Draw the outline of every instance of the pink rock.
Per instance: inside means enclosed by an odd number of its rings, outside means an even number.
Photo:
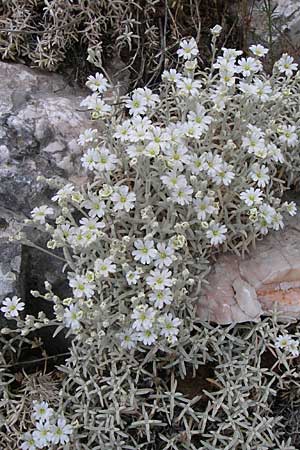
[[[261,241],[258,242],[256,247],[243,259],[234,255],[228,254],[220,255],[208,277],[208,285],[204,290],[198,304],[197,314],[200,319],[207,320],[220,324],[226,324],[250,321],[258,321],[262,315],[270,314],[275,307],[284,321],[288,318],[300,318],[300,215],[287,220],[287,225],[283,231],[271,233]]]

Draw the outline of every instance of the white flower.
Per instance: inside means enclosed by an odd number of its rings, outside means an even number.
[[[268,225],[272,224],[273,218],[276,213],[276,209],[271,206],[268,204],[264,203],[259,206],[259,212],[261,217],[263,217]]]
[[[297,145],[298,141],[298,136],[296,132],[296,127],[292,125],[282,125],[280,128],[280,134],[279,138],[280,142],[287,144],[289,146],[293,147]]]
[[[264,188],[268,183],[270,178],[268,174],[269,173],[269,169],[267,166],[263,165],[261,167],[258,163],[254,163],[256,164],[253,164],[251,169],[250,176],[251,177],[253,181],[257,182],[257,186]]]
[[[262,69],[262,65],[261,62],[254,58],[250,57],[246,58],[242,58],[238,63],[238,71],[245,77],[247,77],[254,73],[258,72]]]
[[[142,342],[143,342],[144,345],[151,345],[156,341],[158,336],[157,335],[155,331],[151,328],[147,329],[145,329],[138,333],[138,340]]]
[[[129,120],[125,120],[120,124],[116,126],[115,132],[113,136],[117,139],[118,139],[122,142],[129,140],[130,133],[131,127],[132,129],[131,121]]]
[[[156,145],[158,148],[158,150],[167,148],[169,145],[169,137],[164,128],[156,126],[151,126],[147,134],[147,138],[151,141],[149,143],[146,147],[149,145]]]
[[[53,415],[53,409],[49,407],[48,403],[44,401],[40,402],[36,401],[33,401],[33,411],[34,409],[32,416],[33,417],[35,421],[46,422],[50,421],[49,420]]]
[[[46,218],[47,216],[55,214],[53,208],[46,206],[48,205],[43,205],[39,207],[35,207],[31,212],[31,214],[33,221],[38,222],[41,224],[45,224]]]
[[[275,65],[281,73],[283,73],[288,76],[292,76],[293,72],[293,71],[297,70],[298,66],[298,64],[294,63],[294,58],[290,56],[286,53],[284,53],[281,57],[276,63]]]
[[[101,229],[105,227],[105,225],[102,221],[98,221],[97,218],[87,218],[83,217],[85,218],[80,219],[81,229],[85,232],[89,232],[91,231],[97,233],[97,230]]]
[[[269,230],[269,224],[265,217],[263,215],[259,215],[258,219],[256,220],[255,221],[255,228],[263,235],[264,235],[268,234]]]
[[[83,229],[82,238],[83,236],[82,246],[85,247],[86,247],[97,240],[98,233],[94,231],[90,230]],[[103,227],[105,227],[105,225],[103,222]],[[81,228],[83,228],[82,226]]]
[[[212,28],[210,29],[210,33],[211,32],[213,36],[219,36],[222,30],[222,27],[221,26],[217,24],[218,25],[216,25]]]
[[[289,352],[291,353],[293,357],[298,357],[300,353],[299,348],[299,342],[293,339],[292,338],[288,348]]]
[[[227,100],[229,100],[228,89],[226,85],[221,84],[221,85],[215,87],[211,89],[210,96],[210,98],[214,104],[213,107],[215,110],[220,111],[224,110]]]
[[[183,206],[192,202],[192,197],[193,189],[190,185],[186,185],[188,186],[177,187],[172,190],[171,195],[171,199],[175,202]]]
[[[89,216],[93,218],[97,217],[101,218],[103,217],[105,213],[106,205],[104,201],[99,197],[95,195],[90,194],[89,199],[83,202],[83,206],[87,209],[89,210]]]
[[[163,290],[168,287],[172,286],[173,283],[171,278],[172,276],[172,272],[166,269],[161,270],[157,269],[151,271],[149,276],[146,278],[146,282],[148,286],[155,290]]]
[[[51,426],[51,436],[50,441],[54,444],[65,444],[69,442],[70,441],[70,437],[69,437],[72,433],[73,431],[71,425],[67,424],[65,419],[63,416],[59,416],[56,424]]]
[[[291,336],[288,334],[284,335],[282,335],[277,337],[275,341],[275,347],[277,348],[284,349],[288,349],[292,340]]]
[[[209,126],[213,120],[211,116],[206,115],[206,111],[204,107],[202,105],[198,104],[197,104],[195,109],[197,110],[195,111],[190,111],[187,116],[187,117],[190,122],[194,122],[198,127],[201,132],[204,132],[208,130]]]
[[[131,118],[131,122],[133,127],[142,127],[148,129],[151,127],[152,123],[151,118],[150,120],[148,116],[142,117],[141,115],[137,115]]]
[[[105,147],[101,147],[98,151],[98,160],[95,165],[95,167],[99,172],[106,171],[113,171],[117,165],[118,161],[117,157],[113,154],[106,148]]]
[[[72,230],[72,229],[69,222],[66,221],[66,222],[61,225],[58,225],[57,230],[56,228],[57,236],[64,240],[69,237]]]
[[[56,202],[56,201],[68,199],[70,197],[71,197],[74,192],[74,186],[70,183],[69,183],[64,186],[64,187],[57,191],[56,195],[51,198],[51,200]]]
[[[203,163],[204,170],[208,172],[206,173],[211,177],[215,176],[217,172],[221,170],[224,163],[222,159],[218,154],[214,154],[214,153],[210,151],[211,152],[205,152],[201,155],[201,159]]]
[[[130,115],[142,115],[146,113],[147,105],[146,101],[144,96],[142,96],[137,92],[135,91],[131,97],[131,99],[127,99],[125,105],[129,110]]]
[[[174,259],[174,251],[173,247],[169,246],[165,243],[158,243],[157,246],[157,254],[154,261],[154,265],[160,269],[161,269],[165,266],[168,267],[173,263]]]
[[[251,206],[260,204],[262,202],[262,198],[261,197],[263,193],[262,192],[260,189],[255,189],[252,187],[248,189],[240,194],[240,198],[245,202],[247,206]]]
[[[157,254],[157,250],[154,248],[154,244],[153,240],[139,240],[141,239],[134,241],[134,245],[136,249],[132,251],[132,256],[133,254],[135,261],[139,261],[143,264],[150,264]]]
[[[98,257],[95,261],[94,268],[96,274],[103,277],[108,278],[110,273],[115,273],[116,271],[116,266],[113,262],[113,260],[109,257],[108,257],[104,259]]]
[[[268,154],[267,148],[265,147],[261,147],[263,148],[258,148],[254,153],[257,158],[263,159],[267,158]]]
[[[191,155],[191,159],[189,165],[188,164],[189,169],[194,175],[198,175],[205,170],[205,166],[203,158],[202,158],[195,153]]]
[[[202,85],[200,81],[191,79],[190,77],[183,77],[177,81],[176,85],[178,89],[178,93],[181,95],[186,96],[190,95],[193,96],[197,96],[199,93],[199,89],[201,89]]]
[[[167,288],[163,290],[156,290],[149,294],[149,301],[154,304],[155,308],[161,309],[166,305],[167,305],[171,304],[173,300],[173,296],[171,290]]]
[[[145,154],[145,144],[143,143],[139,143],[137,144],[131,145],[127,147],[126,148],[126,152],[130,158],[136,158],[144,154]]]
[[[75,277],[69,280],[69,284],[73,291],[74,296],[78,298],[85,297],[89,298],[93,296],[95,287],[95,285],[87,281],[86,277],[80,275],[76,275]]]
[[[214,199],[213,198],[208,196],[204,196],[203,198],[197,198],[193,200],[193,205],[196,211],[198,220],[205,221],[210,215],[218,212],[218,208],[215,205]]]
[[[37,422],[35,426],[36,428],[33,432],[33,437],[36,443],[38,448],[42,448],[48,445],[51,441],[52,434],[51,436],[50,426],[48,422]]]
[[[20,449],[23,450],[37,450],[36,442],[32,434],[32,432],[27,432],[22,436],[22,440],[24,441],[21,445]]]
[[[164,151],[167,160],[171,165],[174,169],[183,170],[184,164],[189,164],[191,159],[187,148],[183,146],[180,147],[174,146]]]
[[[160,146],[154,143],[155,142],[151,142],[149,143],[148,143],[145,149],[145,155],[151,158],[154,158],[159,155],[160,151]]]
[[[137,339],[137,335],[133,331],[129,329],[119,334],[118,336],[120,340],[120,343],[121,347],[127,350],[130,350],[136,346]]]
[[[254,95],[253,94],[253,84],[248,82],[240,81],[238,85],[239,90],[244,94],[248,96]]]
[[[116,191],[112,194],[111,199],[115,204],[113,210],[115,211],[124,210],[128,212],[135,207],[134,206],[136,199],[136,194],[133,192],[129,192],[129,190],[128,186],[119,186]]]
[[[235,176],[234,172],[230,171],[234,167],[224,162],[222,162],[218,168],[212,176],[213,181],[218,185],[222,184],[226,186],[229,186]]]
[[[11,297],[13,298],[5,298],[2,302],[3,305],[0,309],[4,314],[6,318],[10,319],[13,318],[17,318],[19,315],[19,311],[25,310],[24,309],[25,303],[24,303],[20,301],[21,299],[16,296]]]
[[[85,236],[85,232],[80,228],[71,227],[69,235],[67,238],[68,243],[73,246],[76,247],[83,247],[87,245],[86,239]]]
[[[230,68],[226,70],[224,69],[220,70],[219,74],[221,83],[229,87],[233,86],[235,85],[235,81],[236,79],[234,75],[235,73],[235,69]]]
[[[81,324],[80,323],[80,318],[81,320],[83,314],[78,305],[70,305],[69,308],[65,308],[64,313],[64,319],[66,326],[75,330],[76,329],[80,328]]]
[[[227,227],[224,225],[222,225],[214,222],[210,224],[210,228],[206,231],[206,237],[209,239],[212,246],[216,246],[223,243],[226,239]]]
[[[186,186],[187,185],[187,181],[186,177],[182,174],[181,174],[176,170],[169,172],[165,175],[161,176],[162,181],[169,189],[173,189],[181,187],[181,188]]]
[[[256,78],[253,83],[251,92],[254,97],[262,102],[267,102],[270,98],[272,94],[272,88],[269,81],[265,81],[265,82],[257,78]]]
[[[87,150],[81,158],[82,166],[87,169],[89,170],[93,170],[95,167],[99,159],[99,151],[98,153],[97,149],[91,148]]]
[[[174,123],[170,123],[166,128],[166,134],[168,135],[169,145],[172,146],[183,146],[185,142],[184,135],[184,129],[182,125],[182,122],[176,122]]]
[[[134,271],[128,271],[125,276],[126,278],[126,280],[129,286],[132,285],[136,285],[138,281],[140,278],[140,272],[136,270]]]
[[[107,80],[102,74],[98,73],[96,73],[95,76],[90,75],[88,78],[88,81],[86,82],[86,86],[94,92],[99,91],[97,92],[102,93],[108,89],[109,85],[108,81]]]
[[[130,130],[129,129],[129,133],[128,140],[131,142],[137,142],[141,143],[145,145],[144,141],[146,141],[149,137],[150,139],[149,126],[145,123],[141,122],[137,122],[134,126],[133,124]]]
[[[213,65],[213,68],[218,69],[220,73],[230,73],[234,74],[237,69],[236,65],[235,64],[235,57],[225,57],[219,56],[218,55],[217,60]]]
[[[97,131],[98,130],[94,129],[89,128],[91,129],[87,129],[81,134],[80,135],[78,141],[79,145],[83,146],[94,141],[96,139],[97,135]]]
[[[267,204],[264,203],[259,206],[259,212],[258,219],[255,223],[255,227],[257,228],[260,233],[264,235],[268,233],[270,227],[275,226],[275,228],[279,229],[281,225],[283,225],[281,222],[281,217],[277,215],[276,209]]]
[[[269,50],[261,45],[259,44],[257,45],[251,45],[249,48],[249,49],[254,55],[258,57],[262,57],[266,55],[267,54]]]
[[[138,88],[136,89],[136,93],[142,98],[145,100],[145,105],[149,108],[154,108],[156,105],[160,100],[158,95],[153,93],[150,88],[144,87],[146,88]]]
[[[99,117],[107,115],[112,109],[111,105],[106,104],[98,94],[99,93],[95,93],[89,96],[80,103],[80,106],[86,107],[87,109],[96,111],[97,112]]]
[[[292,201],[293,202],[284,202],[282,206],[284,207],[289,214],[289,215],[293,216],[297,214],[297,210],[296,203]]]
[[[284,163],[284,158],[282,153],[281,151],[275,144],[271,143],[267,145],[267,154],[270,159],[276,162]]]
[[[203,133],[202,127],[194,122],[189,121],[184,124],[185,130],[185,135],[190,138],[199,139]]]
[[[156,313],[155,309],[146,305],[139,305],[141,306],[135,308],[132,313],[131,318],[135,320],[134,321],[132,325],[133,329],[137,330],[138,331],[142,330],[151,329]]]
[[[181,79],[182,75],[179,73],[174,69],[170,69],[168,72],[168,70],[164,70],[162,74],[162,79],[170,82],[175,83],[179,80]]]
[[[182,321],[178,318],[174,318],[171,313],[167,313],[169,314],[164,314],[159,320],[161,328],[160,333],[163,336],[167,337],[171,336],[175,336],[179,333],[179,329],[178,328],[180,325]]]
[[[223,52],[223,58],[227,60],[228,61],[235,61],[235,59],[239,56],[241,56],[243,52],[241,50],[237,50],[232,48],[222,48]]]
[[[194,38],[189,39],[191,40],[182,40],[180,43],[180,47],[177,51],[177,53],[179,57],[183,57],[185,60],[189,60],[197,56],[199,52],[197,45],[197,44]]]
[[[279,212],[275,212],[275,213],[272,217],[272,223],[271,221],[272,227],[273,229],[277,231],[283,228],[284,228],[283,218],[281,214]]]

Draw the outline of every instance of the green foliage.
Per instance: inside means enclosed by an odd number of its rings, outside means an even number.
[[[222,250],[244,252],[257,237],[282,227],[284,214],[296,214],[295,204],[281,203],[284,189],[299,178],[298,132],[299,114],[298,98],[300,76],[294,59],[284,54],[277,63],[271,76],[265,74],[261,60],[268,51],[261,46],[249,47],[254,57],[242,58],[240,51],[225,48],[222,55],[215,58],[221,26],[212,28],[212,64],[210,69],[202,70],[198,68],[198,50],[195,39],[183,40],[177,52],[184,61],[179,70],[164,71],[160,88],[155,92],[142,87],[123,97],[105,96],[110,84],[100,73],[89,77],[87,86],[94,92],[80,104],[91,110],[93,119],[102,119],[102,131],[88,129],[80,136],[79,143],[87,148],[82,158],[82,165],[94,175],[81,190],[70,184],[62,186],[53,198],[53,204],[35,207],[28,222],[49,233],[48,249],[61,249],[72,294],[67,298],[59,298],[46,281],[44,294],[32,290],[32,295],[52,302],[55,318],[51,319],[41,312],[38,317],[18,315],[25,305],[16,297],[5,299],[0,311],[17,322],[17,330],[3,333],[25,336],[42,326],[56,325],[56,334],[67,328],[72,340],[69,356],[59,370],[63,375],[57,398],[48,400],[50,405],[72,425],[73,433],[63,450],[230,450],[296,450],[285,435],[284,422],[274,404],[277,395],[298,390],[299,370],[296,364],[300,332],[298,324],[280,324],[276,314],[257,323],[223,327],[198,322],[196,315],[196,306],[209,266],[209,257]],[[9,399],[15,395],[14,377],[3,389],[5,414],[9,415]],[[19,420],[20,443],[24,432],[37,426],[33,421],[26,426]],[[32,406],[26,405],[27,416],[31,418]],[[167,301],[159,301],[159,294],[166,294]],[[47,182],[54,187],[57,181],[52,179]],[[4,358],[5,373],[10,369]]]
[[[164,353],[155,348],[149,353],[132,355],[126,358],[106,340],[93,341],[92,346],[82,342],[70,347],[71,355],[64,366],[59,367],[62,377],[55,379],[53,375],[28,375],[24,378],[10,372],[10,364],[17,359],[8,350],[8,344],[3,347],[1,383],[1,411],[2,421],[0,441],[6,450],[16,450],[20,448],[21,434],[31,427],[32,400],[47,400],[50,406],[61,409],[72,422],[74,429],[74,443],[69,447],[64,445],[63,449],[135,450],[139,448],[149,450],[205,450],[220,449],[250,450],[256,449],[296,450],[291,441],[298,439],[296,434],[289,437],[284,424],[289,423],[289,431],[296,431],[300,422],[294,417],[294,424],[291,428],[291,417],[283,418],[281,413],[297,398],[300,374],[298,360],[274,348],[275,337],[286,332],[287,326],[278,324],[275,316],[259,323],[225,327],[217,327],[195,321],[191,327],[191,336],[175,350]],[[293,333],[299,338],[299,325],[293,327]],[[10,345],[16,348],[16,338],[11,338]]]

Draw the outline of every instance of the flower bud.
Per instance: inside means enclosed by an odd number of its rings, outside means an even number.
[[[210,30],[211,34],[216,37],[219,36],[222,30],[222,27],[221,26],[217,24],[218,25],[216,25],[212,28]]]
[[[51,291],[52,289],[52,285],[47,281],[45,281],[44,284],[46,290]]]
[[[36,298],[40,297],[40,295],[39,291],[31,290],[30,292],[33,297]]]
[[[49,240],[47,243],[47,248],[51,249],[55,249],[57,245],[57,244],[55,240]]]

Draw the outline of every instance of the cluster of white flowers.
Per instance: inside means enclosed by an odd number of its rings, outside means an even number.
[[[261,45],[252,45],[246,57],[237,49],[215,47],[222,29],[218,25],[212,28],[212,67],[202,69],[196,39],[184,39],[178,49],[179,65],[163,72],[161,84],[152,90],[148,87],[136,89],[126,96],[115,94],[107,79],[99,73],[89,77],[86,85],[92,92],[82,103],[95,120],[101,119],[101,132],[95,126],[84,131],[77,140],[82,148],[82,170],[88,174],[88,181],[83,187],[67,182],[64,186],[55,178],[47,180],[51,188],[57,188],[51,204],[35,208],[27,222],[48,233],[47,252],[55,249],[55,257],[63,260],[68,292],[65,298],[60,298],[49,282],[45,282],[45,292],[31,291],[31,295],[53,303],[54,317],[49,319],[42,310],[37,317],[23,314],[25,304],[16,296],[2,301],[1,312],[9,319],[15,319],[18,325],[13,331],[24,336],[44,326],[54,326],[56,334],[67,329],[66,335],[73,338],[63,370],[64,375],[59,394],[60,407],[66,416],[57,414],[43,401],[33,403],[32,429],[25,433],[19,447],[23,450],[70,447],[92,445],[102,448],[146,448],[152,442],[159,447],[171,442],[181,448],[183,433],[192,436],[203,417],[203,410],[191,407],[188,398],[173,396],[177,377],[185,377],[188,365],[194,370],[210,358],[218,367],[217,373],[225,374],[226,392],[232,391],[232,372],[242,380],[252,378],[253,370],[241,373],[238,357],[232,370],[227,371],[228,362],[224,356],[224,347],[237,355],[246,342],[260,341],[260,349],[251,353],[249,368],[259,364],[266,340],[272,335],[272,346],[281,359],[299,356],[298,334],[278,336],[276,321],[254,334],[238,327],[233,330],[229,343],[225,331],[195,321],[197,302],[212,260],[221,251],[244,253],[255,240],[284,226],[286,217],[297,213],[295,203],[286,201],[282,194],[295,182],[299,182],[300,163],[299,146],[299,106],[300,74],[294,59],[284,54],[268,75],[264,69],[267,49]],[[215,417],[208,404],[205,415],[220,422],[219,434],[222,441],[223,417]],[[210,447],[215,448],[214,434],[205,425]],[[252,386],[262,386],[265,379],[261,371]],[[185,448],[199,445],[197,433],[195,445],[189,437]],[[242,429],[248,416],[247,409],[241,416]],[[265,398],[258,405],[258,413],[265,408]],[[212,397],[217,401],[224,390]],[[149,395],[159,383],[162,387]],[[89,405],[82,414],[82,405]],[[233,417],[227,417],[229,426]],[[236,434],[235,426],[229,432]]]
[[[146,345],[150,345],[154,343],[159,335],[167,338],[168,342],[173,344],[177,341],[177,337],[181,320],[173,316],[171,312],[162,314],[161,311],[165,305],[171,305],[173,299],[172,286],[176,283],[176,279],[172,278],[172,272],[169,268],[177,258],[172,243],[158,243],[156,249],[154,246],[154,241],[149,239],[142,240],[138,239],[134,243],[135,248],[132,252],[135,261],[139,262],[143,265],[154,265],[155,269],[151,270],[145,280],[147,288],[150,289],[148,295],[148,300],[151,306],[147,304],[142,304],[135,307],[131,316],[133,320],[132,328],[120,334],[121,342],[121,346],[128,349],[133,348],[136,342],[140,341]],[[136,284],[143,272],[143,268],[139,267],[135,270],[127,271],[126,278],[128,285]]]
[[[126,349],[133,349],[138,341],[139,341],[146,345],[151,345],[156,342],[159,335],[166,337],[168,342],[172,344],[177,341],[177,335],[179,332],[179,327],[181,323],[180,319],[176,318],[175,319],[171,313],[160,314],[157,318],[157,311],[155,308],[144,305],[140,305],[134,309],[131,317],[135,320],[133,321],[132,328],[125,331],[120,334],[121,346]],[[162,307],[164,303],[168,305],[171,300],[171,296],[168,297],[168,292],[160,291],[151,295],[153,296],[157,307]]]
[[[33,407],[32,419],[35,424],[35,429],[24,434],[22,440],[23,441],[20,447],[21,450],[34,450],[46,448],[55,448],[52,446],[67,444],[70,440],[70,436],[73,431],[71,425],[67,424],[66,419],[62,416],[57,416],[52,408],[50,408],[47,402],[43,401],[39,402],[34,400]]]
[[[277,337],[275,341],[275,347],[279,349],[284,351],[285,353],[289,354],[293,357],[298,357],[300,353],[299,344],[299,339],[293,339],[293,337],[292,336],[288,334],[284,334]]]
[[[102,74],[88,77],[87,85],[93,92],[81,104],[92,111],[92,117],[104,121],[101,133],[90,127],[79,138],[79,144],[83,147],[82,166],[94,179],[80,190],[71,183],[61,187],[52,199],[56,207],[44,205],[32,211],[32,221],[40,226],[44,225],[51,236],[47,246],[51,249],[62,248],[69,268],[68,277],[72,297],[60,300],[51,290],[44,297],[54,301],[55,318],[79,339],[92,340],[93,336],[103,337],[109,334],[112,340],[125,349],[131,349],[143,345],[174,345],[184,331],[185,309],[180,306],[198,300],[202,263],[213,252],[225,249],[244,250],[256,237],[283,228],[285,214],[296,215],[295,203],[281,202],[284,183],[292,181],[293,159],[297,159],[298,131],[297,115],[292,112],[295,108],[300,77],[294,60],[285,54],[275,65],[271,76],[264,72],[263,59],[269,50],[260,45],[250,46],[251,56],[243,57],[241,50],[221,48],[210,69],[200,70],[197,59],[199,51],[194,38],[181,41],[177,54],[183,60],[180,70],[171,69],[163,72],[161,86],[154,92],[148,87],[135,89],[132,93],[116,100],[105,96],[110,84]],[[212,29],[214,51],[221,28],[217,26]],[[1,311],[18,310],[23,306],[6,304]]]

